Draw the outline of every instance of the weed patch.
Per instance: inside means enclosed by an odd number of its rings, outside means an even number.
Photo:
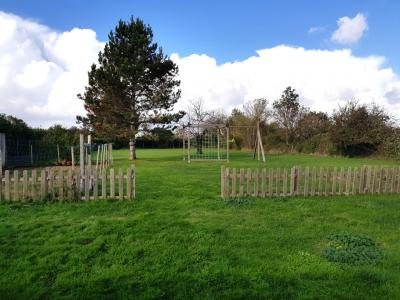
[[[326,247],[322,252],[322,256],[329,261],[341,264],[350,265],[355,265],[376,264],[380,262],[382,258],[382,254],[380,249],[376,242],[370,238],[366,236],[347,233],[331,234],[327,238],[327,243]]]

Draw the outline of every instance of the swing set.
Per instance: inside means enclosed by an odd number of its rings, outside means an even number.
[[[189,162],[194,161],[202,161],[225,160],[229,162],[230,145],[236,142],[234,138],[235,136],[235,131],[243,130],[247,130],[246,138],[250,139],[251,141],[253,153],[253,159],[257,159],[265,162],[265,155],[260,132],[259,122],[254,126],[250,125],[246,126],[238,125],[214,124],[201,123],[195,124],[189,124],[182,127],[183,147],[183,159]]]

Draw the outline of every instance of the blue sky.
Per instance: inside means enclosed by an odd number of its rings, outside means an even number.
[[[83,92],[87,81],[87,72],[91,64],[96,62],[98,52],[102,50],[108,34],[115,26],[119,19],[128,20],[131,15],[141,18],[153,28],[155,39],[178,65],[182,95],[175,109],[187,109],[191,100],[202,99],[207,108],[229,111],[256,97],[265,97],[272,103],[288,85],[295,88],[300,95],[301,102],[312,109],[329,113],[349,100],[357,99],[365,103],[374,102],[396,115],[400,115],[400,69],[398,33],[400,26],[400,0],[346,0],[216,1],[96,1],[0,0],[0,112],[15,115],[25,120],[31,125],[46,127],[56,123],[74,125],[76,116],[85,113],[82,103],[75,95]]]
[[[51,1],[44,0],[28,1],[17,0],[11,1],[0,0],[0,10],[38,21],[58,31],[65,31],[76,27],[94,29],[101,41],[106,41],[107,34],[115,25],[118,19],[128,19],[130,15],[139,16],[153,27],[156,39],[168,54],[176,52],[184,56],[194,53],[204,53],[215,58],[218,63],[242,60],[255,54],[255,50],[271,47],[281,44],[304,47],[310,49],[335,49],[343,47],[330,41],[330,36],[336,27],[336,21],[343,16],[353,16],[361,12],[367,17],[369,30],[358,44],[352,46],[354,54],[362,56],[373,55],[385,56],[390,66],[400,72],[398,32],[400,25],[400,1],[380,0],[314,1],[310,0],[296,1],[156,1]],[[307,33],[310,27],[320,27],[324,29],[313,34]]]

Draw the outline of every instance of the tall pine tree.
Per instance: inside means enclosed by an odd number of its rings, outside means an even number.
[[[165,124],[177,121],[183,116],[184,112],[172,113],[173,106],[180,97],[179,82],[176,78],[178,71],[177,65],[165,55],[160,47],[153,40],[153,33],[151,27],[143,23],[141,19],[132,18],[127,22],[120,20],[114,31],[110,31],[104,50],[98,54],[98,64],[93,64],[88,74],[89,78],[84,94],[78,94],[79,98],[84,101],[84,105],[87,115],[77,117],[78,122],[90,128],[98,137],[110,139],[117,138],[130,139],[130,160],[135,159],[135,137],[140,130],[155,124]]]

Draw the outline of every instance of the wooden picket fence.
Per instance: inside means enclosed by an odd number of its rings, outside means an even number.
[[[221,198],[248,196],[257,197],[315,196],[369,194],[396,193],[400,193],[400,167],[366,166],[361,167],[335,168],[327,168],[293,167],[289,169],[285,168],[254,169],[221,168]]]
[[[56,201],[70,201],[106,199],[124,199],[131,200],[135,198],[135,169],[134,166],[127,168],[125,174],[120,167],[116,175],[114,168],[98,173],[95,169],[87,168],[82,176],[78,168],[59,169],[49,168],[39,170],[35,169],[22,171],[18,170],[11,171],[7,170],[0,174],[0,201],[19,201],[24,202],[41,200]]]

